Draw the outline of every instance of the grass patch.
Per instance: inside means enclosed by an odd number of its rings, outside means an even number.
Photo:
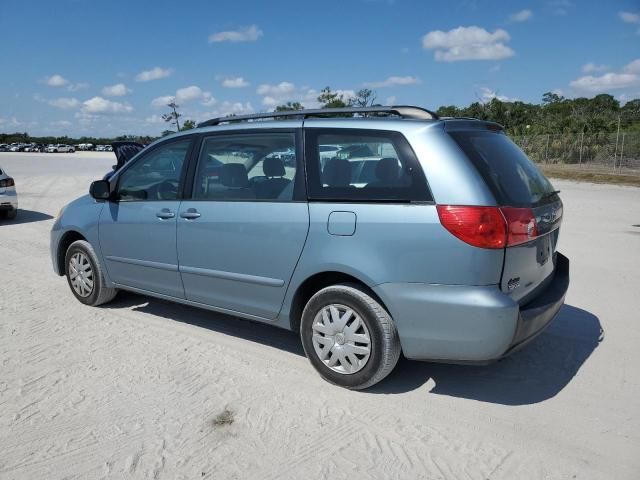
[[[538,165],[546,176],[553,178],[605,184],[609,184],[626,185],[640,187],[640,174],[636,172],[630,173],[625,172],[619,173],[595,170],[571,166],[545,165]]]
[[[216,428],[233,424],[235,419],[234,418],[234,412],[229,409],[225,407],[224,411],[217,415],[212,421],[212,425]]]

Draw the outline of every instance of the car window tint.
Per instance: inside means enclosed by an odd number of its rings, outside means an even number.
[[[348,130],[342,132],[332,133],[315,132],[308,129],[307,160],[309,164],[309,196],[313,199],[370,201],[383,200],[398,201],[423,200],[430,199],[421,168],[415,168],[415,158],[403,137],[399,134],[386,132],[368,131],[361,133],[353,133]]]
[[[118,183],[118,198],[122,201],[157,200],[176,200],[184,161],[190,146],[191,140],[181,140],[183,141],[172,142],[155,148],[147,154],[140,158],[129,168],[122,173]]]
[[[219,135],[204,139],[199,158],[194,187],[194,199],[209,200],[272,200],[281,201],[292,200],[296,165],[295,137],[293,133],[258,133],[254,134]]]
[[[448,132],[451,136],[468,157],[487,183],[501,205],[518,206],[529,206],[540,202],[553,191],[553,186],[519,147],[503,133],[477,130]]]

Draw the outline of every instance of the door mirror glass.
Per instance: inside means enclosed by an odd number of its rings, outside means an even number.
[[[97,200],[107,200],[111,197],[110,189],[110,185],[108,181],[104,180],[99,180],[92,182],[89,192],[92,197]]]

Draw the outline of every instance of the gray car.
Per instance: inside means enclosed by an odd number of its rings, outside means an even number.
[[[66,276],[72,292],[80,302],[96,306],[112,300],[121,289],[263,322],[300,333],[302,344],[311,363],[328,382],[359,390],[379,382],[392,371],[401,353],[408,359],[485,364],[501,358],[526,344],[546,327],[561,309],[569,282],[569,260],[555,250],[564,208],[556,190],[497,124],[471,119],[442,118],[419,107],[373,107],[356,109],[312,110],[213,119],[192,130],[163,138],[139,152],[107,178],[92,183],[89,194],[71,202],[57,218],[51,233],[51,252],[55,273]],[[292,152],[293,158],[285,163],[277,152]]]
[[[0,219],[6,218],[11,219],[15,219],[18,212],[18,199],[14,179],[4,170],[0,166]]]

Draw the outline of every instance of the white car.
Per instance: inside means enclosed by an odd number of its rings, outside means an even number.
[[[18,202],[14,179],[11,177],[0,167],[0,218],[14,219],[16,217],[18,209]]]
[[[47,148],[47,152],[52,153],[74,153],[76,149],[72,146],[63,144],[58,144],[56,145],[51,145]]]

